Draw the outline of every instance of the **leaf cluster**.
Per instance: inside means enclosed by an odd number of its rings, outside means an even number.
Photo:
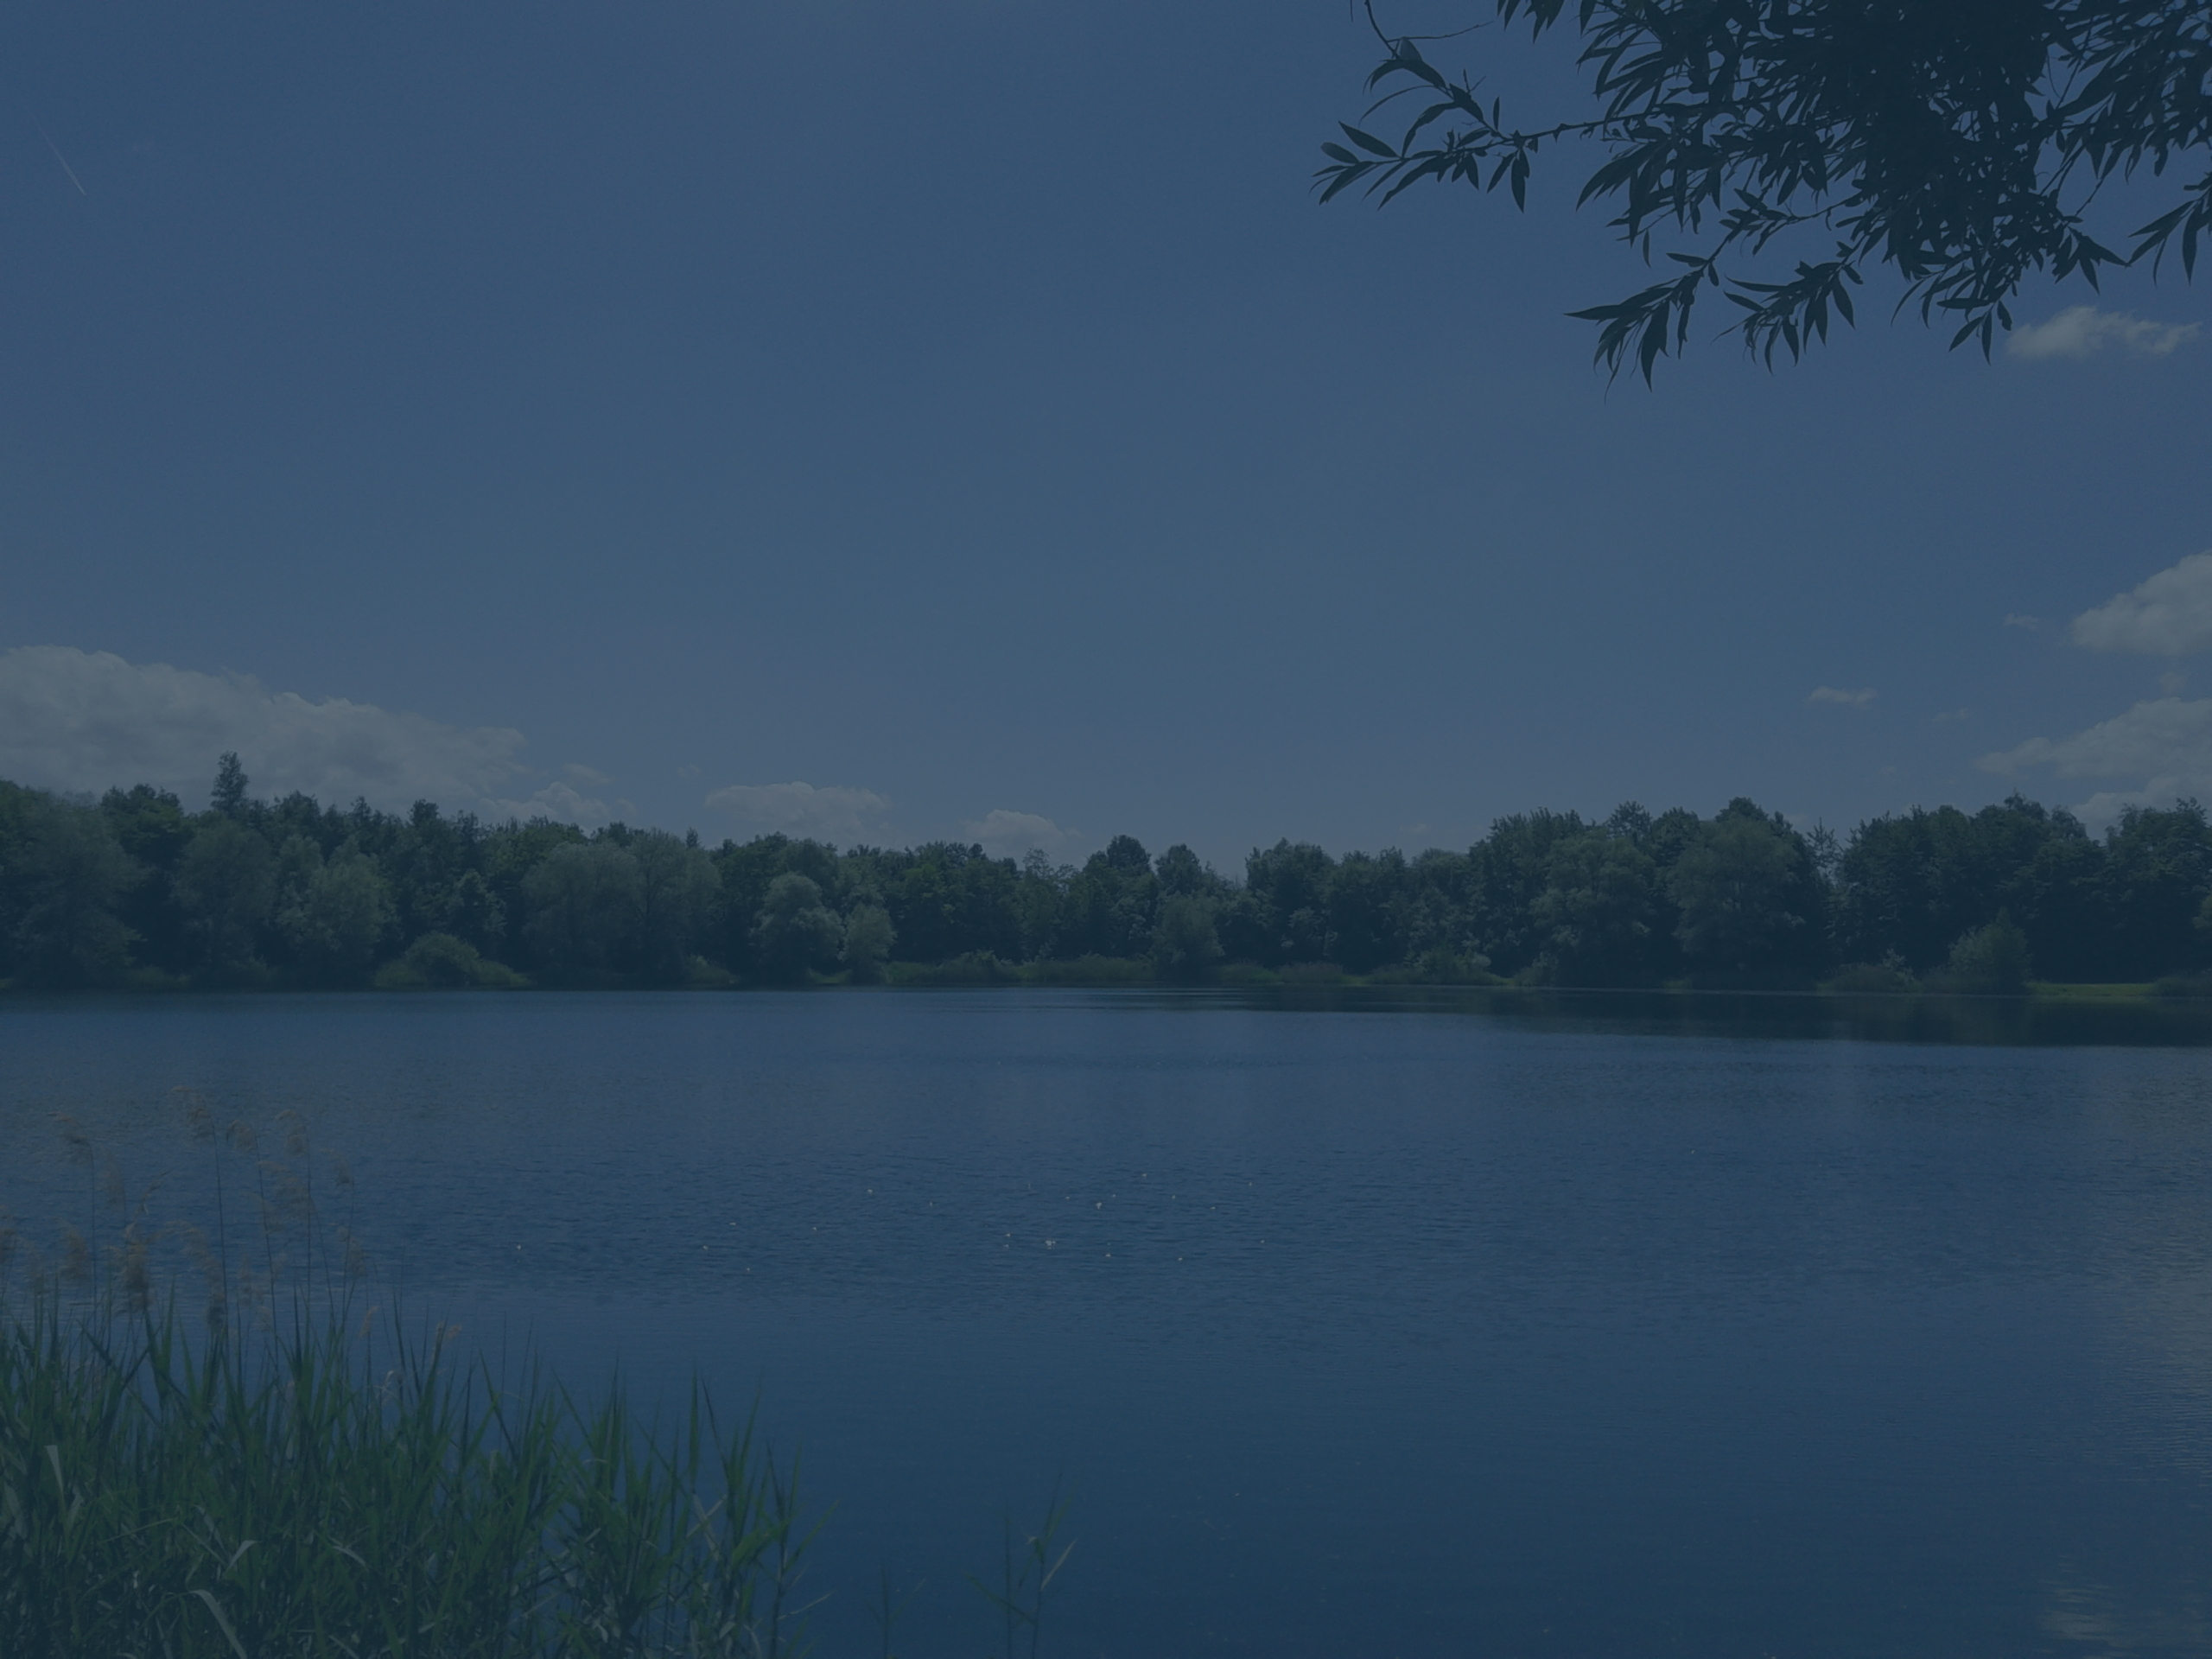
[[[2091,233],[2086,214],[2113,181],[2165,173],[2212,149],[2212,3],[2205,0],[1495,0],[1498,25],[1525,24],[1532,39],[1564,26],[1576,29],[1598,108],[1581,118],[1522,127],[1467,74],[1449,78],[1410,36],[1392,37],[1367,84],[1385,95],[1324,149],[1321,200],[1361,187],[1387,202],[1425,179],[1509,191],[1522,207],[1539,154],[1571,138],[1594,144],[1603,156],[1582,183],[1578,203],[1603,200],[1618,207],[1610,225],[1649,261],[1662,228],[1703,239],[1703,245],[1662,251],[1679,271],[1618,301],[1569,314],[1599,326],[1597,357],[1615,374],[1630,363],[1649,382],[1657,358],[1686,345],[1694,304],[1710,289],[1738,308],[1732,329],[1770,365],[1778,348],[1796,359],[1836,320],[1855,321],[1853,294],[1872,268],[1891,266],[1906,284],[1898,305],[1953,325],[1952,347],[2012,328],[2011,299],[2032,273],[2097,283],[2104,269],[2177,255],[2189,276],[2212,219],[2212,168],[2182,185],[2180,202],[2136,228],[2124,254]],[[1828,245],[1770,282],[1734,274],[1735,265],[1799,231]],[[1369,130],[1376,111],[1410,97],[1414,112],[1395,143]]]

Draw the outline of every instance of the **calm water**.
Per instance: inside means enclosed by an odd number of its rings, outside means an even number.
[[[458,1315],[480,1337],[532,1338],[575,1381],[620,1370],[648,1395],[699,1370],[806,1452],[811,1491],[838,1504],[814,1579],[828,1653],[874,1652],[858,1597],[882,1557],[917,1592],[896,1643],[910,1659],[975,1659],[989,1632],[963,1572],[988,1568],[1002,1507],[1033,1516],[1065,1471],[1077,1541],[1043,1647],[1051,1656],[2001,1656],[2212,1653],[2212,1052],[2187,1047],[1937,1046],[1848,1040],[1783,1020],[1665,1033],[1632,1005],[1560,1014],[1253,1006],[1228,997],[999,993],[187,1000],[0,1007],[0,1199],[29,1220],[84,1211],[83,1174],[62,1163],[48,1113],[75,1110],[121,1155],[132,1180],[171,1170],[171,1206],[192,1205],[200,1169],[168,1090],[188,1084],[240,1117],[298,1105],[358,1176],[362,1230],[421,1312]]]

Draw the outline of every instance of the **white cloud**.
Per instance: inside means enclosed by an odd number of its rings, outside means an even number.
[[[2034,616],[2018,613],[2009,613],[2003,618],[2002,626],[2031,632],[2039,630],[2042,625],[2040,620]]]
[[[2076,643],[2091,649],[2176,656],[2212,647],[2212,550],[2190,556],[2147,579],[2130,592],[2122,594],[2074,619],[2071,635]]]
[[[2136,356],[2164,357],[2197,336],[2201,327],[2197,323],[2168,324],[2135,317],[2132,314],[2101,311],[2092,304],[2070,307],[2041,324],[2022,328],[2010,334],[2005,346],[2008,355],[2032,360],[2056,358],[2085,359],[2113,346]]]
[[[995,809],[980,820],[964,822],[963,828],[969,839],[994,856],[1014,856],[1035,849],[1052,854],[1082,838],[1079,832],[1065,830],[1041,815]]]
[[[706,796],[705,803],[757,833],[777,833],[844,843],[879,834],[890,802],[869,790],[842,786],[817,787],[804,781],[769,785],[726,786]]]
[[[313,702],[292,692],[270,692],[250,677],[211,675],[60,646],[26,646],[0,653],[0,776],[44,789],[95,791],[142,782],[175,791],[194,806],[204,801],[220,753],[238,752],[257,796],[279,796],[298,790],[339,805],[362,796],[378,807],[401,810],[418,798],[480,811],[529,773],[517,757],[526,740],[512,728],[451,727],[425,717],[333,697]]]
[[[1871,687],[1851,691],[1822,684],[1813,690],[1808,699],[1808,702],[1848,706],[1863,709],[1871,705],[1879,694]]]
[[[2075,808],[2078,815],[2093,824],[2111,821],[2128,804],[2165,805],[2183,796],[2212,800],[2212,699],[2184,700],[2171,696],[2139,702],[2124,714],[2057,742],[2039,736],[2005,752],[1984,756],[1978,764],[1985,770],[2007,776],[2047,766],[2058,777],[2141,780],[2139,786],[2100,791]]]
[[[494,821],[512,817],[526,821],[541,817],[595,829],[618,818],[635,818],[637,808],[628,800],[610,801],[585,796],[567,781],[556,780],[525,798],[486,800],[480,810]],[[589,772],[589,769],[571,766],[563,770]],[[601,783],[608,781],[594,772],[591,778]]]

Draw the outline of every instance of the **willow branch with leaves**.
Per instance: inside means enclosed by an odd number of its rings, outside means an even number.
[[[1796,359],[1836,320],[1855,321],[1853,292],[1885,265],[1904,283],[1898,306],[1953,326],[1952,347],[1977,340],[1986,357],[1997,331],[2012,327],[2012,299],[2031,274],[2098,282],[2102,269],[2177,256],[2190,276],[2212,215],[2212,0],[1495,0],[1498,28],[1525,24],[1534,39],[1565,24],[1578,29],[1599,111],[1586,118],[1522,129],[1465,73],[1454,80],[1429,60],[1419,39],[1377,32],[1388,52],[1366,84],[1385,94],[1325,150],[1317,185],[1324,201],[1358,187],[1388,202],[1425,179],[1509,191],[1522,207],[1540,153],[1576,139],[1604,152],[1578,198],[1618,204],[1611,225],[1649,262],[1659,234],[1673,232],[1694,245],[1659,250],[1680,271],[1622,300],[1569,314],[1599,326],[1597,359],[1616,374],[1630,362],[1649,383],[1657,358],[1687,346],[1694,307],[1710,290],[1738,307],[1732,331],[1770,365],[1779,348]],[[2191,172],[2174,206],[2129,232],[2124,255],[2091,234],[2086,215],[2113,181]],[[1738,264],[1809,237],[1824,245],[1776,281],[1735,274]],[[1401,99],[1413,117],[1395,144],[1369,129]]]

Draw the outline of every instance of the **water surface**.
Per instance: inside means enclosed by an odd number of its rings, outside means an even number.
[[[86,1174],[62,1160],[49,1114],[75,1111],[140,1179],[167,1171],[171,1206],[200,1204],[207,1156],[180,1133],[174,1084],[259,1124],[295,1106],[355,1174],[359,1229],[410,1300],[495,1342],[528,1335],[574,1380],[620,1371],[648,1396],[698,1370],[806,1453],[810,1488],[837,1505],[814,1577],[828,1652],[875,1652],[858,1599],[881,1557],[918,1590],[895,1643],[911,1659],[983,1652],[989,1628],[963,1574],[995,1562],[1001,1510],[1031,1518],[1064,1475],[1078,1541],[1048,1615],[1047,1655],[1907,1656],[2212,1652],[2212,1057],[2191,1048],[1855,1041],[1850,1023],[1704,1010],[1691,1029],[1647,1007],[999,990],[971,993],[181,999],[0,1007],[0,1201],[34,1223],[86,1211]]]

